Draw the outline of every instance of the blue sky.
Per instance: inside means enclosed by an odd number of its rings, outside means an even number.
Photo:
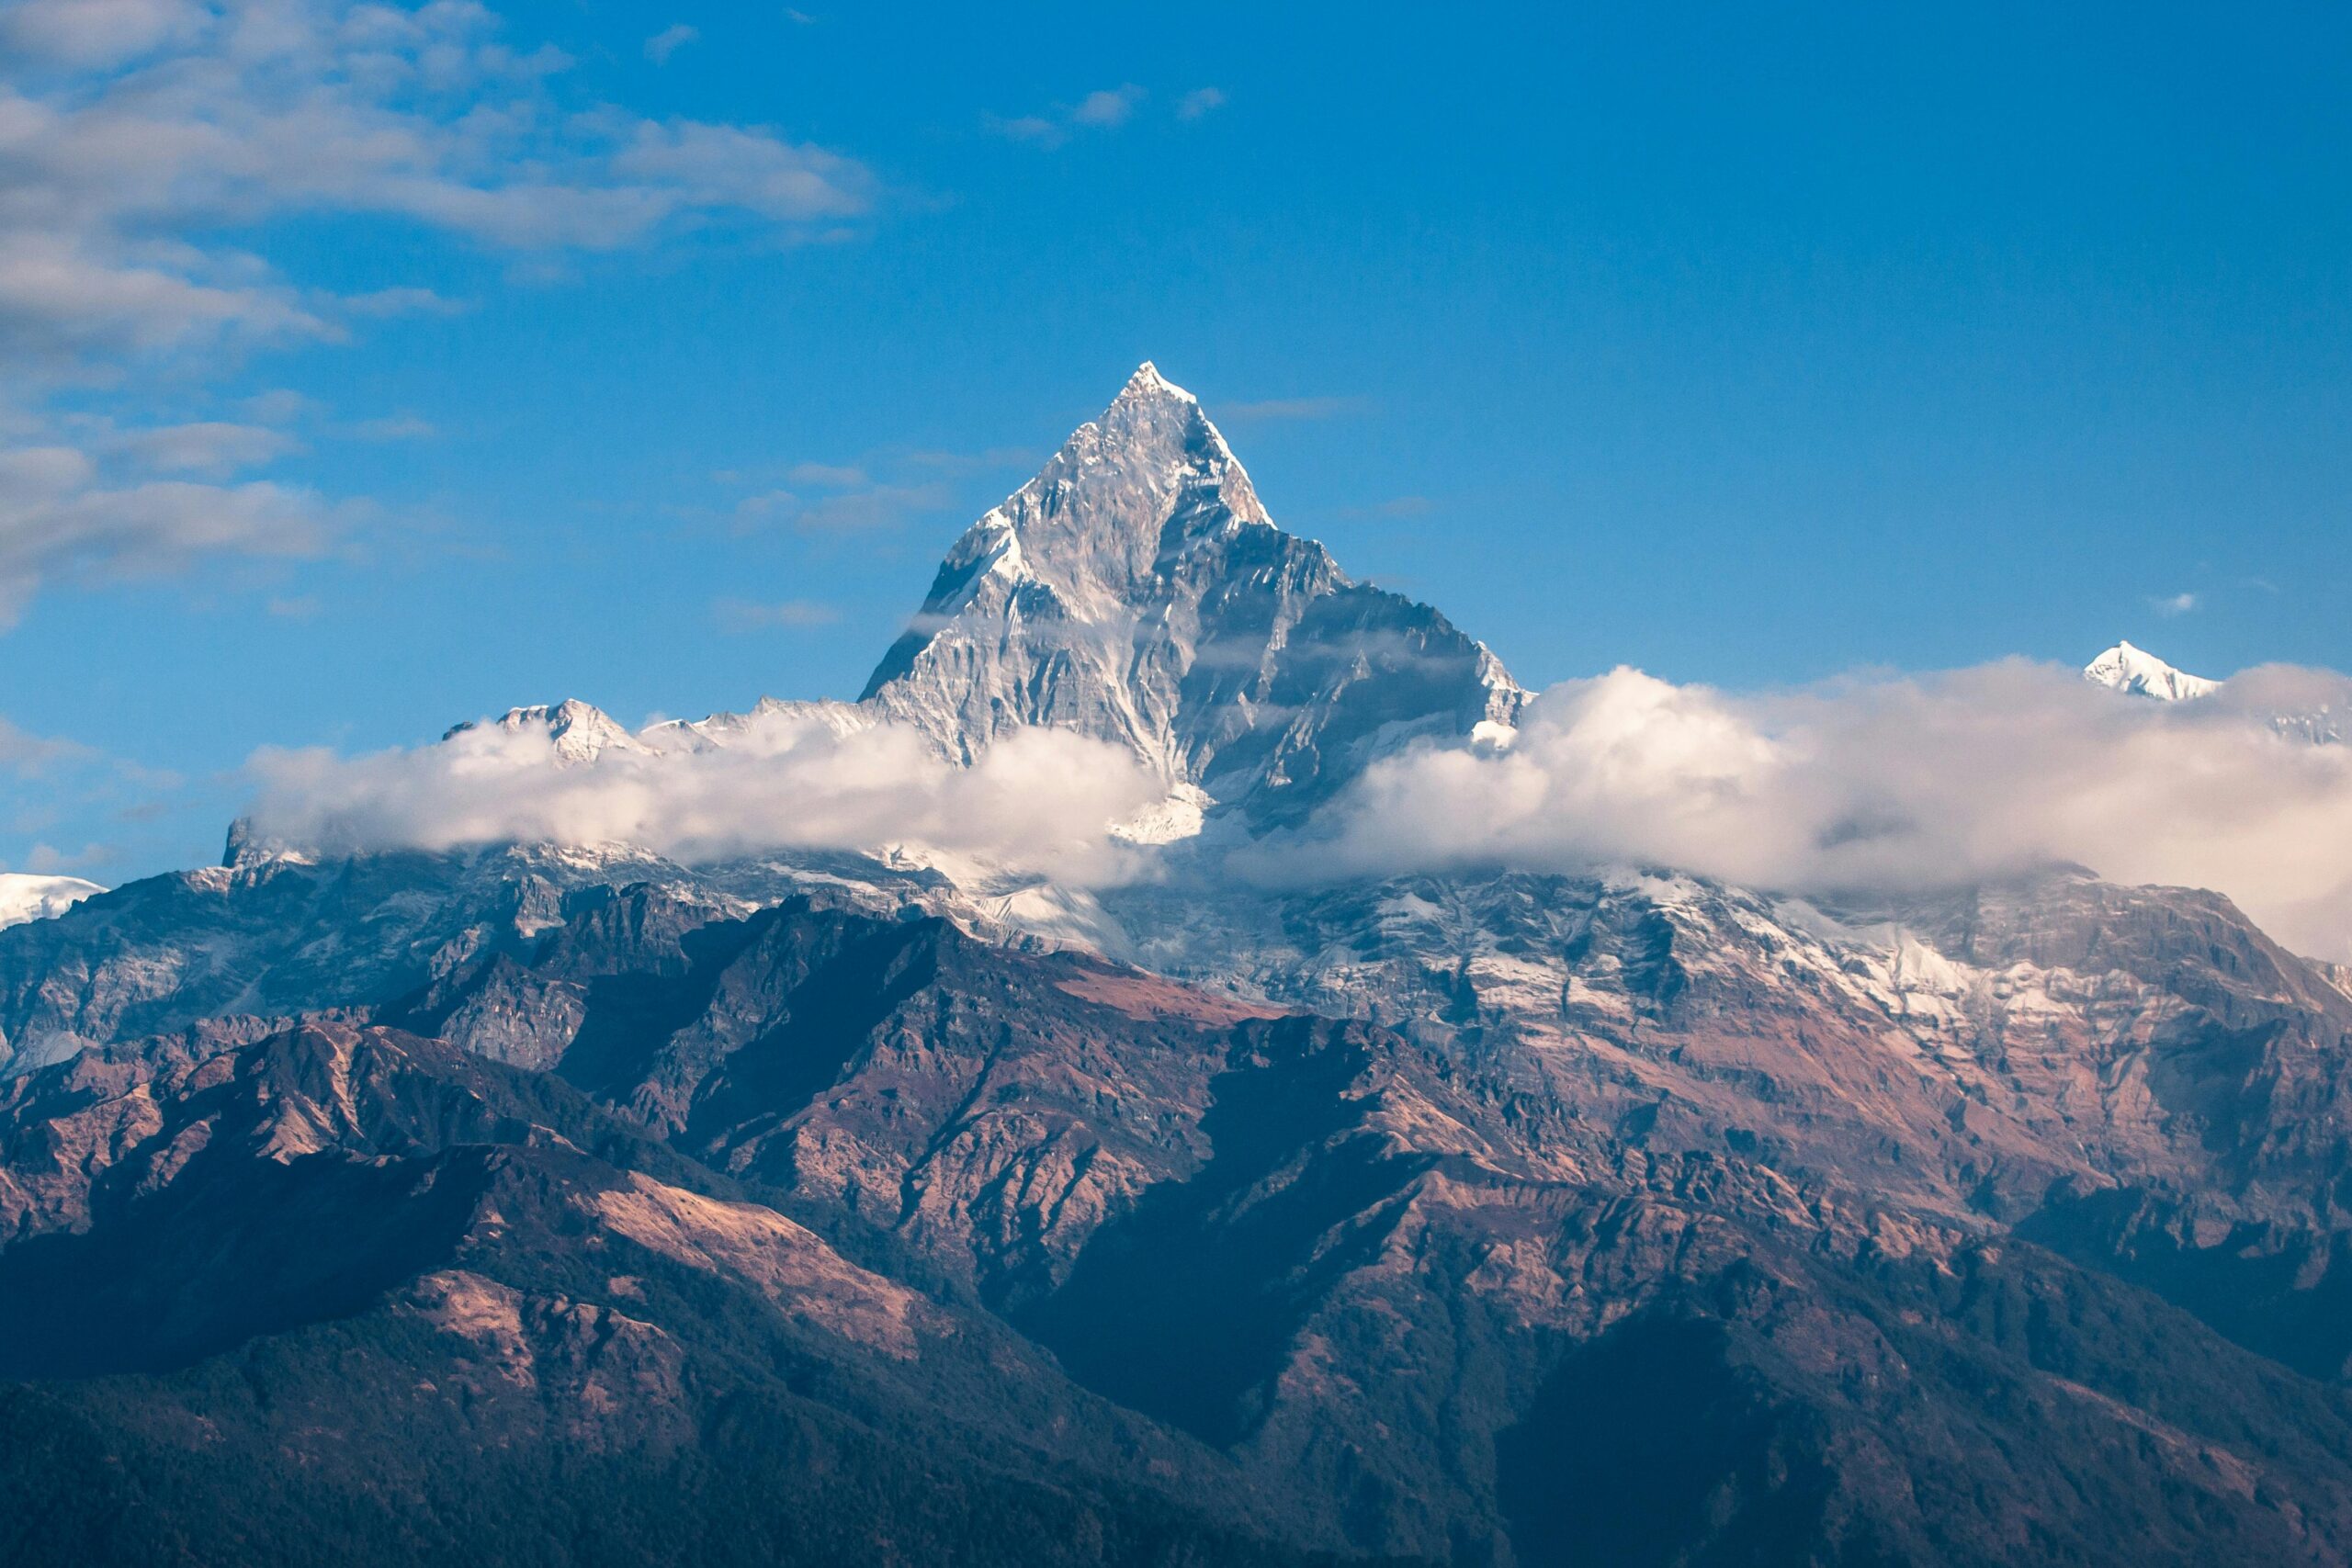
[[[2023,655],[2077,663],[2120,635],[2209,674],[2273,660],[2343,668],[2352,547],[2352,18],[2342,8],[1976,7],[1512,7],[522,6],[402,12],[164,0],[28,0],[0,11],[0,524],[7,821],[0,863],[120,877],[210,857],[256,745],[383,748],[512,704],[581,695],[631,721],[786,694],[854,694],[950,540],[1149,358],[1208,401],[1280,522],[1329,541],[1350,568],[1440,604],[1536,684],[1619,665],[1741,689]]]

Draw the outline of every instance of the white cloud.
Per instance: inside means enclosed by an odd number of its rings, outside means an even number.
[[[2194,592],[2184,592],[2151,600],[2152,606],[2160,615],[2176,616],[2189,613],[2199,608],[2200,604],[2199,596]]]
[[[724,597],[714,604],[714,613],[723,627],[732,631],[749,631],[772,628],[811,629],[838,623],[842,618],[840,611],[831,604],[807,600],[789,600],[774,603],[757,603]]]
[[[222,477],[241,469],[258,466],[300,449],[300,444],[281,431],[261,425],[209,422],[151,428],[129,433],[115,439],[113,446],[139,467],[152,471]]]
[[[322,554],[333,530],[334,511],[308,491],[261,480],[228,486],[181,480],[110,483],[88,453],[61,445],[0,451],[0,624],[12,624],[29,595],[51,580],[107,581],[181,572],[201,558],[225,556],[297,558]]]
[[[141,263],[137,248],[115,243],[84,244],[70,237],[0,227],[0,361],[69,361],[85,355],[142,354],[206,344],[227,335],[250,344],[332,337],[335,330],[279,286],[208,282],[194,275],[195,265],[182,271]]]
[[[811,500],[790,491],[775,490],[750,496],[736,503],[738,526],[751,527],[783,519],[804,532],[842,534],[869,532],[895,526],[912,516],[941,510],[952,504],[952,493],[943,482],[872,483],[861,471],[800,464],[793,474],[820,487],[850,482],[860,487],[841,489]]]
[[[0,717],[0,769],[20,778],[40,777],[61,765],[78,764],[95,760],[96,753],[78,742],[34,735],[4,717]]]
[[[200,35],[211,18],[205,8],[187,0],[22,0],[0,15],[0,39],[27,57],[79,67],[106,67],[131,62],[168,44],[183,44]]]
[[[833,489],[847,489],[864,486],[870,481],[864,468],[848,465],[831,465],[802,461],[788,470],[786,477],[790,483]]]
[[[562,89],[571,62],[558,51],[506,42],[497,16],[473,0],[435,0],[413,8],[316,0],[22,0],[0,9],[0,366],[21,398],[58,385],[184,385],[255,348],[345,340],[356,324],[392,315],[447,315],[466,308],[425,288],[398,286],[338,296],[283,276],[264,254],[274,220],[359,214],[409,220],[489,248],[537,253],[619,249],[725,223],[786,239],[831,236],[874,204],[876,182],[858,162],[761,127],[648,118]],[[91,436],[108,421],[43,416],[30,404],[0,453],[0,619],[11,619],[41,583],[175,572],[206,557],[313,555],[328,544],[339,510],[283,484],[206,485],[300,449],[289,436],[263,428],[320,412],[284,392],[249,402],[250,425],[214,422]],[[331,433],[380,441],[430,434],[424,421],[401,416]]]
[[[1049,148],[1061,146],[1068,139],[1068,134],[1062,124],[1057,120],[1035,115],[1005,118],[989,115],[983,118],[983,126],[993,133],[1011,141],[1026,142]]]
[[[153,351],[232,336],[242,342],[332,335],[334,315],[446,306],[417,290],[386,290],[342,303],[303,299],[261,263],[209,237],[288,213],[367,213],[411,219],[498,248],[610,249],[729,218],[796,231],[867,211],[874,181],[857,162],[758,128],[648,119],[560,95],[553,86],[570,62],[556,51],[520,51],[500,39],[498,18],[479,6],[448,0],[413,10],[311,0],[232,0],[219,10],[157,0],[30,0],[1,14],[0,160],[0,352],[15,357]]]
[[[412,415],[401,414],[362,421],[350,427],[350,434],[360,439],[374,442],[428,439],[437,434],[436,427],[428,422]]]
[[[250,817],[262,838],[332,852],[404,846],[435,850],[508,840],[635,844],[688,862],[794,848],[874,851],[907,844],[1086,882],[1119,875],[1129,863],[1108,829],[1159,797],[1159,784],[1125,750],[1056,729],[1017,733],[967,769],[944,762],[912,731],[887,725],[842,736],[817,719],[778,717],[761,724],[726,750],[645,755],[608,750],[592,762],[558,767],[546,735],[478,725],[438,745],[347,759],[322,750],[261,750],[248,765],[259,792]]]
[[[1623,670],[1544,693],[1511,747],[1420,751],[1376,765],[1306,839],[1258,852],[1254,874],[1281,878],[1505,864],[1552,870],[1628,863],[1674,867],[1752,886],[1803,891],[1919,889],[1998,875],[2056,860],[2083,864],[2113,880],[2207,886],[2229,895],[2282,942],[2325,957],[2352,959],[2352,746],[2315,746],[2272,733],[2266,714],[2345,706],[2352,682],[2326,672],[2274,669],[2237,677],[2210,702],[2168,705],[2117,696],[2064,670],[2014,661],[1925,679],[1860,682],[1792,695],[1738,697]]]
[[[818,147],[786,143],[769,130],[689,121],[639,122],[628,144],[611,157],[614,172],[639,181],[673,208],[712,212],[734,209],[784,222],[852,217],[868,209],[873,184],[862,165]]]
[[[54,832],[67,822],[98,810],[120,823],[153,818],[170,810],[168,796],[186,782],[171,773],[146,768],[78,741],[30,733],[6,718],[0,718],[0,774],[6,777],[7,788],[0,793],[0,830],[17,840],[15,860],[22,868],[38,872],[96,865],[115,858],[109,847],[93,842],[69,854],[51,844],[24,840]]]
[[[1103,128],[1114,128],[1125,124],[1147,96],[1145,89],[1129,83],[1115,89],[1097,90],[1087,95],[1070,110],[1069,118],[1074,124]]]
[[[1046,113],[1012,117],[983,116],[983,127],[992,133],[1010,140],[1053,150],[1066,144],[1074,130],[1108,130],[1126,125],[1149,95],[1146,89],[1132,83],[1118,87],[1091,91],[1074,104],[1059,105]]]
[[[677,50],[698,39],[700,36],[697,28],[682,23],[673,25],[649,38],[644,44],[644,52],[648,59],[658,64],[664,64]]]
[[[1180,119],[1189,121],[1197,119],[1226,105],[1227,97],[1223,91],[1214,86],[1204,86],[1187,93],[1178,101],[1175,113]]]
[[[462,314],[468,307],[461,302],[448,299],[427,288],[396,287],[342,297],[334,302],[340,313],[347,317],[374,318],[416,315],[449,317]]]

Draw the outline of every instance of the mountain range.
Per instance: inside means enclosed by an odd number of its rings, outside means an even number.
[[[1348,578],[1321,546],[1280,530],[1202,406],[1148,365],[1026,484],[964,534],[856,702],[790,702],[633,731],[582,702],[516,709],[480,728],[545,743],[547,768],[588,770],[754,748],[768,727],[907,734],[950,769],[1043,728],[1096,740],[1140,767],[1159,799],[1122,831],[1149,872],[1091,886],[912,852],[774,851],[684,861],[633,844],[518,841],[332,850],[243,828],[222,863],[79,897],[0,931],[0,1232],[2,1554],[13,1561],[1738,1563],[2347,1562],[2352,1550],[2352,978],[2281,948],[2217,893],[2110,884],[2063,864],[1964,886],[1800,897],[1648,865],[1252,882],[1225,857],[1297,829],[1383,761],[1430,746],[1509,750],[1531,701],[1490,651],[1432,608]],[[2123,643],[2085,672],[2120,693],[2195,702],[2213,688]]]

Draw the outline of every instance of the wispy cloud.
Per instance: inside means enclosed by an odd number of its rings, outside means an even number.
[[[1148,96],[1146,90],[1131,83],[1114,89],[1098,90],[1088,94],[1069,111],[1069,119],[1078,125],[1105,128],[1114,128],[1125,124]]]
[[[714,603],[714,614],[721,627],[731,632],[745,632],[779,628],[803,630],[835,625],[842,618],[838,609],[824,603],[797,599],[769,603],[758,603],[723,597]]]
[[[162,479],[125,483],[109,481],[86,452],[53,446],[0,452],[0,625],[13,624],[28,598],[53,580],[101,582],[175,574],[209,557],[304,558],[322,555],[336,527],[336,509],[308,491],[259,480],[232,485]]]
[[[1214,86],[1204,86],[1186,93],[1177,102],[1175,112],[1179,119],[1188,121],[1196,120],[1224,106],[1227,100],[1225,92]]]
[[[2200,596],[2188,591],[2151,600],[2151,606],[2158,615],[2169,617],[2188,614],[2200,607]]]
[[[801,462],[787,469],[786,478],[790,483],[838,490],[862,487],[871,482],[863,467]]]
[[[359,439],[373,442],[382,442],[429,439],[438,434],[436,427],[427,421],[412,415],[398,414],[360,421],[350,427],[350,434]]]
[[[0,770],[22,779],[45,775],[61,766],[95,761],[98,753],[78,742],[33,735],[6,718],[0,716]]]
[[[1149,96],[1148,90],[1131,83],[1089,92],[1073,103],[1057,105],[1046,111],[1010,117],[983,116],[984,129],[1005,139],[1051,150],[1065,145],[1077,130],[1113,130],[1128,123]]]
[[[646,57],[657,64],[664,64],[677,50],[700,39],[699,29],[686,24],[675,24],[647,39],[643,47]]]
[[[1366,506],[1341,508],[1337,515],[1354,520],[1376,520],[1396,521],[1425,516],[1433,510],[1433,503],[1429,497],[1417,494],[1407,494]]]
[[[0,610],[11,615],[45,583],[175,572],[211,557],[315,555],[331,544],[346,507],[265,478],[233,487],[215,482],[300,450],[284,427],[318,412],[291,392],[248,402],[245,423],[217,420],[100,434],[40,410],[40,390],[70,384],[198,385],[214,367],[256,349],[341,343],[384,317],[448,315],[467,307],[427,288],[404,285],[342,295],[281,274],[268,254],[277,220],[358,215],[402,222],[526,263],[654,244],[721,227],[789,240],[828,238],[875,208],[878,183],[859,161],[764,126],[641,116],[579,91],[561,51],[509,40],[492,11],[466,0],[408,7],[293,0],[23,0],[0,11],[0,362],[26,415],[0,444]],[[427,434],[425,422],[403,416],[311,433],[391,440]],[[658,59],[692,39],[683,24],[648,41]]]
[[[415,287],[396,287],[341,297],[334,304],[342,316],[366,319],[416,315],[452,317],[465,313],[467,303],[448,299],[429,288]]]
[[[0,17],[8,47],[0,51],[0,154],[8,198],[0,207],[0,351],[14,358],[163,350],[220,338],[264,342],[334,335],[336,316],[426,304],[420,291],[386,291],[348,302],[315,299],[209,235],[288,214],[368,213],[404,220],[501,249],[614,249],[726,217],[788,227],[835,222],[870,209],[875,182],[860,163],[763,128],[643,118],[557,90],[571,62],[557,50],[518,48],[502,39],[498,18],[478,5],[347,8],[301,0],[232,0],[221,10],[165,0],[28,0]]]
[[[211,422],[157,427],[128,433],[112,439],[111,446],[138,467],[153,472],[198,475],[217,478],[269,462],[301,448],[300,443],[281,430],[264,425]]]
[[[805,504],[792,521],[802,530],[829,533],[861,533],[896,526],[911,516],[941,511],[950,504],[952,499],[944,485],[928,484],[879,484],[822,497]]]
[[[115,861],[119,847],[87,841],[79,850],[63,850],[40,838],[57,834],[62,822],[96,809],[122,823],[151,820],[173,809],[166,798],[187,782],[176,773],[148,768],[77,740],[35,734],[0,716],[0,775],[8,786],[0,795],[0,829],[20,840],[34,838],[15,858],[20,869],[40,872],[89,869]]]
[[[945,510],[956,502],[945,478],[995,468],[989,454],[977,457],[941,453],[880,449],[850,462],[798,461],[783,470],[784,484],[754,491],[735,503],[735,526],[744,531],[782,525],[810,534],[848,535],[890,529],[916,516]],[[712,477],[721,484],[756,484],[762,481],[742,470],[722,470]]]

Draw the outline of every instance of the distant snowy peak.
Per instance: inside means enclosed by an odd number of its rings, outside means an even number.
[[[2162,701],[2182,701],[2207,697],[2219,689],[2221,682],[2189,674],[2124,640],[2098,656],[2083,671],[2085,679],[2119,692]]]
[[[567,699],[558,704],[514,707],[491,724],[492,728],[511,734],[538,734],[546,736],[552,745],[559,763],[591,762],[608,751],[641,752],[650,749],[620,723],[597,707],[575,699]],[[478,721],[465,721],[452,727],[442,738],[447,740],[481,727]]]
[[[763,735],[775,736],[810,722],[836,737],[872,728],[876,716],[861,705],[830,699],[799,701],[763,696],[747,712],[718,712],[698,719],[660,720],[633,732],[604,710],[576,699],[512,708],[496,719],[463,721],[444,731],[444,742],[483,731],[546,737],[560,766],[592,762],[609,756],[647,757],[729,749]]]
[[[2266,728],[2283,739],[2324,747],[2352,742],[2352,684],[2331,671],[2278,665],[2256,667],[2223,682],[2190,675],[2126,641],[2104,652],[2083,671],[2085,679],[2121,693],[2169,703],[2219,698],[2216,707]]]
[[[875,716],[857,705],[829,699],[805,701],[763,696],[747,713],[719,712],[696,720],[667,720],[650,725],[637,732],[635,739],[645,749],[662,753],[726,750],[767,728],[812,721],[838,738],[871,728]]]
[[[71,876],[0,873],[0,929],[58,916],[79,901],[107,890],[99,885]]]

